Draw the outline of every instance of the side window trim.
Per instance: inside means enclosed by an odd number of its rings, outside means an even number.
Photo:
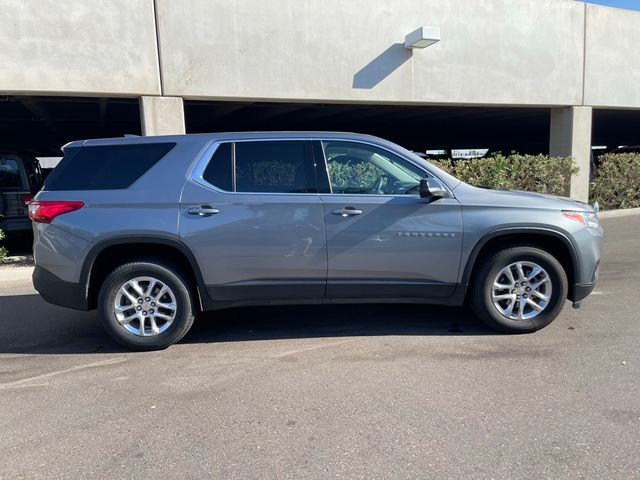
[[[321,140],[315,139],[312,142],[316,180],[318,188],[318,192],[321,194],[333,194],[328,172],[328,167],[324,151],[322,147]]]
[[[237,191],[236,165],[236,142],[231,142],[231,171],[232,193],[236,193]],[[211,159],[208,161],[211,161],[212,157]]]
[[[287,138],[270,138],[266,139],[261,139],[219,140],[213,141],[205,148],[192,172],[191,178],[195,183],[217,192],[232,195],[319,195],[318,182],[314,175],[309,175],[309,170],[315,168],[315,160],[313,147],[311,139]],[[236,143],[253,142],[265,142],[267,141],[295,141],[303,143],[305,152],[303,160],[305,169],[305,175],[307,179],[308,188],[315,191],[309,192],[238,192],[236,182]],[[213,157],[219,146],[226,143],[230,143],[231,147],[232,169],[231,174],[233,191],[224,190],[210,183],[204,179],[204,173]]]

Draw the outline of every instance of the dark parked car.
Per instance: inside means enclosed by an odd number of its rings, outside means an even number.
[[[0,153],[0,228],[8,234],[23,232],[29,232],[33,229],[28,215],[28,204],[42,185],[42,174],[38,160],[34,157],[23,155]]]

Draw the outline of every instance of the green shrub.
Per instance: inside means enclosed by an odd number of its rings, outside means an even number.
[[[361,187],[370,189],[380,175],[384,172],[373,164],[368,162],[350,163],[341,163],[330,159],[327,164],[329,173],[332,183],[333,188],[339,191],[343,191],[347,188]]]
[[[640,207],[640,153],[623,153],[621,154],[606,154],[600,157],[600,163],[590,189],[590,202],[598,201],[602,209],[614,209]]]
[[[531,191],[565,196],[569,196],[570,182],[572,172],[577,172],[577,168],[570,158],[552,157],[545,155],[512,155],[508,157],[500,156],[488,158],[448,160],[432,160],[431,162],[461,180],[472,185],[509,189]]]
[[[7,249],[1,246],[0,247],[0,263],[1,263],[5,262],[7,254]],[[1,229],[0,232],[0,240],[4,239],[4,233]]]

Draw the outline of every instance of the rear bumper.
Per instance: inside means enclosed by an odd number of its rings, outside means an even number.
[[[40,266],[36,266],[33,273],[32,277],[34,288],[38,291],[45,301],[49,303],[77,310],[88,310],[87,292],[85,286],[81,284],[65,281]]]

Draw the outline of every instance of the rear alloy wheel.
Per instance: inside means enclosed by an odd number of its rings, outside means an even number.
[[[170,266],[149,261],[140,261],[123,265],[114,270],[103,283],[98,300],[101,320],[106,330],[116,341],[129,348],[137,350],[152,350],[165,348],[181,339],[191,327],[194,319],[194,309],[192,295],[188,284],[180,272]]]
[[[524,333],[536,331],[551,323],[561,311],[567,295],[567,279],[563,268],[553,256],[543,250],[533,247],[515,247],[495,253],[482,264],[474,278],[471,294],[471,304],[475,314],[489,326],[497,330],[510,333]]]

